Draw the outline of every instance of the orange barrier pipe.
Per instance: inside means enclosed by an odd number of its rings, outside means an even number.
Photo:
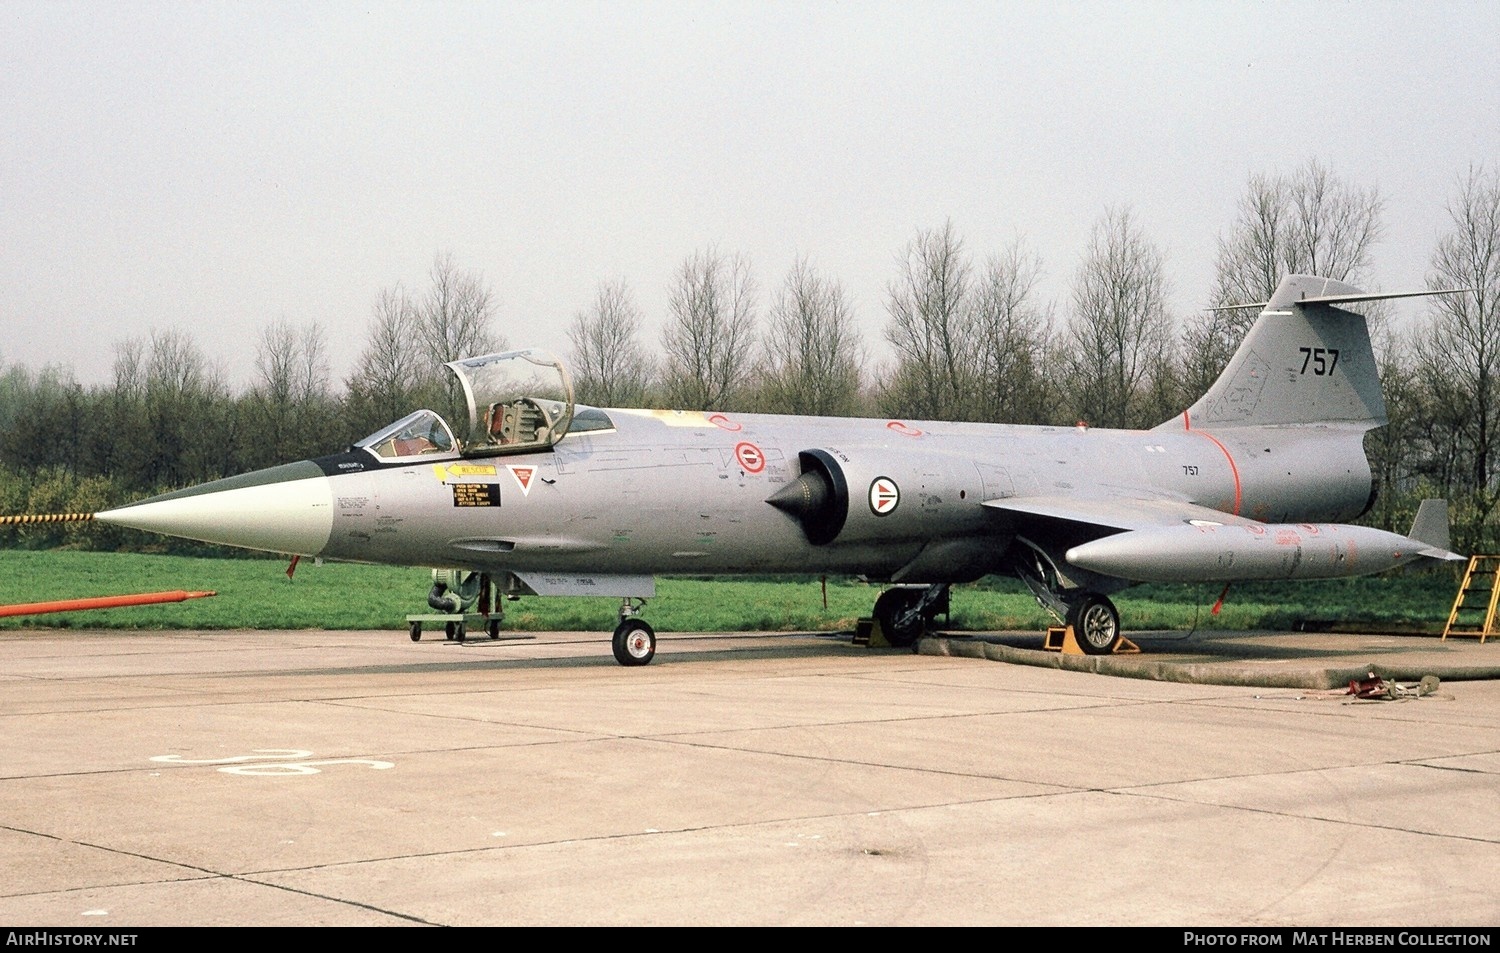
[[[111,596],[0,606],[0,617],[51,613],[177,602],[216,595],[213,591],[178,591]]]
[[[21,525],[66,522],[79,522],[90,521],[94,519],[94,513],[64,513],[62,514],[45,514],[0,516],[0,526],[9,525]]]

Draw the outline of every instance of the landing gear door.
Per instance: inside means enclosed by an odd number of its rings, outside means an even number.
[[[539,451],[550,447],[566,434],[574,414],[573,389],[564,365],[550,354],[537,348],[457,360],[446,364],[463,386],[469,410],[469,432],[462,445],[465,456],[482,456]]]

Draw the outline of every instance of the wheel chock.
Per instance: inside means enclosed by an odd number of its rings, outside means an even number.
[[[1077,642],[1072,625],[1054,626],[1048,628],[1044,645],[1045,650],[1059,652],[1066,655],[1082,655],[1086,654]]]
[[[872,618],[862,618],[857,620],[856,629],[852,644],[870,647],[885,648],[893,647],[885,637],[879,622]]]
[[[1043,648],[1048,651],[1057,651],[1065,655],[1088,655],[1078,644],[1072,626],[1065,626],[1048,627]],[[1141,651],[1138,645],[1121,635],[1117,640],[1110,654],[1139,654]]]

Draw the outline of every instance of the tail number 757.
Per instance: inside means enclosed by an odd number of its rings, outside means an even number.
[[[1324,376],[1332,374],[1338,362],[1340,350],[1336,349],[1302,347],[1298,349],[1304,358],[1300,373],[1305,375],[1310,370],[1316,376]]]

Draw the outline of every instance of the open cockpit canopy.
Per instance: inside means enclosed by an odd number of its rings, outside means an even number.
[[[563,363],[541,349],[526,349],[457,360],[446,364],[462,385],[468,406],[469,431],[463,442],[464,455],[486,455],[539,450],[552,446],[567,433],[574,414],[573,389]]]

